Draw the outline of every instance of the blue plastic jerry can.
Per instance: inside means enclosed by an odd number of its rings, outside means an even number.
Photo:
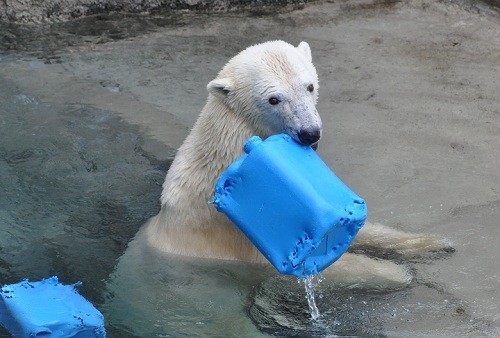
[[[57,276],[35,282],[25,280],[17,284],[5,285],[0,289],[0,325],[4,326],[15,338],[28,338],[33,337],[56,338],[106,338],[103,315],[88,301],[75,290],[81,283],[70,285],[64,285],[59,282]]]
[[[250,138],[244,146],[245,154],[228,167],[216,183],[214,197],[212,201],[218,211],[223,212],[244,233],[279,272],[302,278],[319,273],[338,259],[348,248],[359,230],[364,224],[367,214],[366,203],[348,188],[327,166],[310,146],[303,146],[292,139],[289,135],[281,134],[269,137],[263,142],[257,135]]]

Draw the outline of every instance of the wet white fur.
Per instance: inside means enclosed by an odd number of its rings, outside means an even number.
[[[190,256],[259,262],[266,261],[240,231],[212,206],[206,203],[211,199],[215,182],[225,168],[241,155],[244,142],[252,135],[264,137],[284,131],[297,140],[299,129],[313,127],[321,128],[321,120],[315,108],[318,92],[318,77],[312,61],[309,45],[303,41],[296,47],[281,41],[272,41],[250,47],[231,59],[218,75],[207,87],[209,94],[207,102],[193,128],[178,151],[165,180],[161,197],[162,207],[160,213],[146,225],[145,232],[149,245],[163,252]],[[386,260],[376,259],[361,255],[347,253],[330,268],[332,281],[347,286],[369,284],[382,287],[396,287],[406,285],[412,278],[405,267]],[[384,226],[367,223],[359,234],[356,245],[388,248],[403,254],[412,254],[430,250],[438,250],[447,245],[431,236],[418,234],[410,234],[388,228]],[[270,105],[268,100],[272,95],[282,101],[277,105]],[[306,89],[311,84],[315,87],[312,93]]]

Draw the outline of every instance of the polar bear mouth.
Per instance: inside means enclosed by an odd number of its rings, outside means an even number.
[[[300,130],[297,134],[298,141],[302,144],[307,146],[311,146],[314,150],[317,150],[319,142],[321,135],[321,129],[317,128],[313,128],[309,129],[304,129]]]
[[[300,137],[300,133],[294,132],[285,131],[282,132],[285,133],[291,136],[295,141],[304,146],[310,146],[315,152],[318,148],[318,144],[319,145],[321,131],[320,131],[318,136],[311,139],[305,139]]]

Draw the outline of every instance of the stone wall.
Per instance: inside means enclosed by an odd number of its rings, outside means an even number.
[[[130,13],[147,13],[153,11],[163,11],[190,10],[223,12],[239,10],[252,10],[265,11],[279,8],[283,10],[301,8],[309,1],[305,0],[0,0],[0,21],[30,23],[67,21],[71,19],[98,13],[116,11]]]

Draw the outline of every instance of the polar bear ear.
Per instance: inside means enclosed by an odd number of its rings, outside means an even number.
[[[207,90],[213,95],[221,99],[225,100],[229,94],[233,91],[233,85],[232,81],[228,78],[224,78],[220,79],[219,78],[210,82],[207,86]]]
[[[312,62],[312,57],[310,47],[308,43],[303,41],[298,45],[298,47],[297,48],[308,61]]]

